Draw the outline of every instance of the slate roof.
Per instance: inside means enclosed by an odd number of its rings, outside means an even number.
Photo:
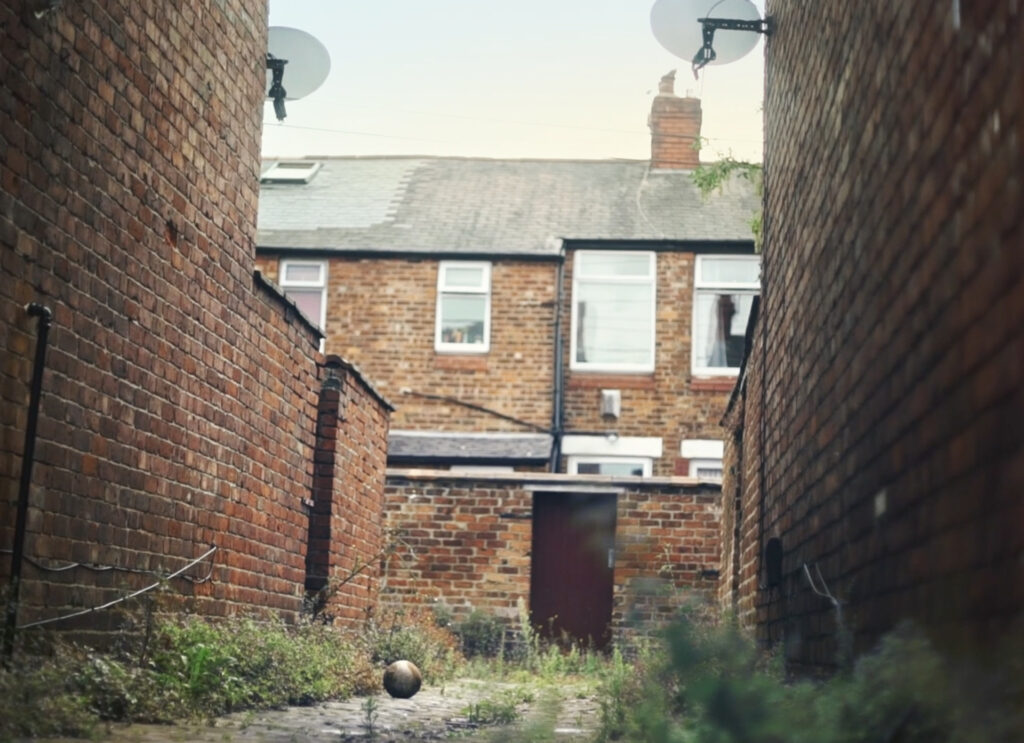
[[[486,461],[490,462],[507,461],[547,461],[551,453],[552,436],[547,434],[487,433],[424,432],[394,430],[389,433],[388,444],[388,460],[411,460]]]
[[[696,189],[689,171],[650,170],[647,161],[500,160],[470,158],[384,157],[376,158],[314,158],[324,165],[308,184],[261,184],[257,246],[264,249],[554,256],[561,250],[557,240],[593,240],[750,241],[750,218],[759,207],[759,199],[749,182],[735,179],[705,200]],[[264,171],[277,161],[267,160]]]

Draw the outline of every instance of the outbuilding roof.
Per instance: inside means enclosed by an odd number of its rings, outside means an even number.
[[[652,170],[647,161],[514,160],[422,157],[369,157],[365,158],[312,158],[323,165],[306,183],[262,183],[260,195],[257,246],[265,250],[557,256],[561,240],[602,241],[751,241],[750,221],[760,202],[750,182],[735,178],[705,199],[694,185],[690,170]],[[263,173],[280,161],[270,159],[263,164]]]

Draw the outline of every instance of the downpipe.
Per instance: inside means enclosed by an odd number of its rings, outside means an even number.
[[[30,391],[30,397],[22,460],[17,506],[5,627],[3,638],[3,654],[7,660],[13,655],[19,600],[21,571],[25,538],[28,504],[39,410],[48,334],[54,314],[48,307],[37,303],[29,303],[25,309],[29,316],[38,318],[37,342]]]

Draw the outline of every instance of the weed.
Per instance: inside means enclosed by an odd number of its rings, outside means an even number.
[[[377,698],[373,694],[366,697],[362,706],[363,716],[363,726],[366,732],[367,737],[372,740],[376,737],[376,723],[379,715]]]

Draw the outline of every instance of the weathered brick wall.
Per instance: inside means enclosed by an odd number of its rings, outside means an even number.
[[[356,369],[336,356],[329,356],[326,362],[323,386],[320,395],[306,578],[306,590],[315,593],[316,609],[341,624],[357,626],[364,621],[376,602],[382,551],[384,546],[383,499],[389,407]]]
[[[647,374],[611,374],[570,369],[569,331],[571,318],[572,277],[574,250],[567,255],[563,281],[562,326],[565,330],[564,359],[565,379],[565,431],[615,431],[621,436],[662,436],[664,455],[653,463],[654,476],[687,475],[680,468],[680,444],[683,439],[723,439],[726,433],[719,423],[736,378],[695,379],[691,373],[691,358],[694,268],[694,253],[657,252],[657,303],[655,337],[655,371]],[[620,389],[622,399],[622,415],[617,419],[605,419],[600,414],[601,389]]]
[[[763,371],[763,328],[755,321],[749,340],[749,351],[739,386],[730,402],[724,421],[730,433],[726,440],[723,489],[722,550],[722,572],[718,590],[720,608],[731,613],[744,628],[753,628],[756,623],[755,601],[759,585],[763,582],[761,555],[764,549],[761,526],[764,513],[762,494],[762,461],[759,455],[765,431],[762,425],[761,406]]]
[[[1020,496],[1024,466],[1024,213],[1021,208],[1024,68],[1016,61],[1024,32],[1020,13],[1007,2],[957,4],[798,2],[774,0],[768,6],[778,29],[767,45],[764,262],[765,406],[752,394],[746,400],[766,416],[767,440],[754,451],[765,460],[767,487],[763,537],[779,537],[783,548],[783,584],[755,594],[752,582],[740,600],[755,600],[762,638],[785,644],[792,662],[827,667],[835,658],[836,623],[828,602],[813,594],[802,574],[802,565],[817,566],[832,592],[846,603],[846,616],[861,650],[903,617],[924,622],[949,648],[999,640],[1024,607],[1024,508]]]
[[[686,604],[713,603],[720,573],[721,557],[721,490],[716,486],[656,486],[649,488],[629,488],[619,498],[617,523],[613,626],[616,638],[624,638],[649,631],[670,619]]]
[[[438,259],[331,259],[328,279],[327,352],[340,354],[363,369],[397,409],[391,423],[397,429],[508,431],[525,432],[528,428],[455,404],[403,395],[401,390],[455,398],[548,428],[551,422],[554,335],[555,263],[498,261],[492,264],[491,332],[490,349],[486,354],[437,353],[434,348]],[[261,255],[260,264],[270,277],[277,277],[279,256]]]
[[[73,561],[168,574],[216,544],[211,582],[172,581],[172,595],[185,594],[197,611],[223,613],[248,606],[295,612],[302,594],[307,519],[301,504],[310,492],[317,379],[315,335],[304,323],[288,319],[281,300],[252,279],[266,39],[266,6],[234,0],[219,3],[149,4],[112,0],[83,4],[66,2],[37,19],[36,4],[15,0],[0,7],[0,41],[5,71],[0,82],[0,240],[3,254],[0,281],[0,410],[0,545],[10,547],[36,327],[22,309],[31,300],[51,306],[55,315],[47,361],[25,554],[45,564]],[[152,578],[135,572],[94,573],[80,569],[47,575],[26,564],[22,621],[101,603]],[[108,612],[59,626],[100,629],[114,621]],[[190,571],[204,576],[208,564]]]
[[[517,473],[484,477],[425,470],[389,470],[386,491],[386,522],[397,538],[397,551],[387,564],[382,601],[411,605],[438,603],[451,607],[457,620],[463,618],[473,609],[482,609],[510,620],[516,617],[517,600],[529,603],[530,585],[533,492],[568,485],[593,485],[596,491],[621,490],[617,500],[617,518],[613,624],[617,637],[665,619],[688,597],[713,598],[719,564],[720,495],[717,487],[661,478],[641,483],[599,477]]]

